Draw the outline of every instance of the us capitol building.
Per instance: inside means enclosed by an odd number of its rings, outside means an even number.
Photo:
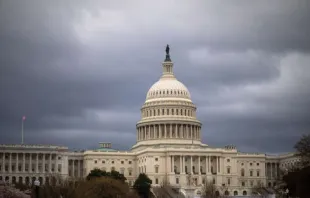
[[[222,148],[213,148],[201,142],[202,125],[196,116],[197,108],[191,99],[190,93],[184,84],[177,80],[173,72],[174,65],[170,58],[169,46],[167,46],[165,59],[162,64],[163,72],[161,77],[147,92],[146,99],[141,109],[141,120],[136,123],[136,143],[130,151],[120,151],[112,149],[111,142],[101,143],[97,150],[88,150],[81,152],[75,152],[69,151],[68,147],[37,145],[0,145],[0,180],[13,183],[17,182],[30,183],[37,179],[44,183],[52,182],[53,178],[75,179],[86,177],[92,169],[97,168],[107,171],[116,170],[123,174],[127,178],[127,182],[132,185],[140,173],[146,173],[152,181],[152,187],[167,184],[179,188],[182,193],[199,196],[204,182],[208,181],[215,184],[222,193],[233,195],[249,195],[252,189],[259,184],[271,187],[275,185],[281,171],[290,167],[298,160],[293,153],[282,155],[269,155],[261,153],[240,153],[235,146],[229,145]]]

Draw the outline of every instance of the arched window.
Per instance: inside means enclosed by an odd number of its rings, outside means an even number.
[[[227,196],[229,195],[229,191],[226,190],[224,194]]]
[[[237,196],[238,195],[238,191],[234,191],[234,196]]]
[[[243,194],[244,196],[247,195],[247,191],[243,191]]]

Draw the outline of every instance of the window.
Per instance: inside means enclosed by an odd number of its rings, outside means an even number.
[[[250,176],[253,176],[253,171],[250,171]]]
[[[158,161],[158,158],[155,158],[155,161]]]
[[[250,181],[250,185],[252,188],[253,184],[253,181]]]
[[[227,174],[230,174],[230,167],[227,167]]]
[[[241,169],[241,176],[244,176],[244,169]]]
[[[124,161],[121,161],[121,164],[124,164]]]
[[[245,163],[241,163],[241,166],[245,165],[243,164]]]
[[[127,163],[132,164],[132,162],[130,161]]]
[[[179,178],[176,178],[176,184],[179,184]]]
[[[245,182],[243,180],[242,184],[243,188],[245,186]]]
[[[258,169],[257,173],[257,177],[261,176],[260,175],[260,171]]]
[[[130,177],[132,174],[132,170],[129,170],[128,173]]]
[[[164,110],[163,108],[162,111],[162,115],[165,115]]]
[[[158,173],[159,167],[157,165],[155,168],[155,173]]]
[[[230,178],[227,178],[227,184],[230,185]]]
[[[158,178],[155,179],[155,184],[156,184],[160,183],[158,182]]]
[[[97,160],[95,160],[94,163],[97,164]]]
[[[115,167],[111,167],[111,171],[115,171]]]
[[[230,162],[230,159],[227,159],[227,162]]]
[[[105,161],[103,159],[102,164],[105,164]]]
[[[252,163],[250,163],[250,166],[252,166]]]
[[[257,166],[259,166],[259,163],[257,163]]]
[[[110,162],[113,164],[114,164],[114,161]]]
[[[213,184],[215,184],[215,178],[213,178]]]

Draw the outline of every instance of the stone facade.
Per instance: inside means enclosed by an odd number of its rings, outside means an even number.
[[[178,188],[185,194],[194,194],[199,196],[203,183],[208,180],[216,185],[224,193],[232,195],[249,195],[253,187],[259,184],[274,186],[281,173],[299,161],[293,154],[289,154],[274,156],[256,153],[241,153],[233,146],[227,146],[223,148],[212,148],[201,142],[202,125],[196,116],[196,107],[192,101],[188,89],[175,78],[173,71],[173,63],[170,58],[162,63],[163,73],[160,79],[150,89],[147,94],[146,100],[141,109],[141,119],[136,125],[137,141],[130,151],[119,151],[111,149],[111,143],[100,143],[100,149],[78,152],[70,152],[67,147],[32,145],[0,145],[0,180],[5,180],[9,182],[21,182],[28,183],[37,178],[43,183],[50,182],[51,178],[58,178],[74,179],[85,177],[92,169],[97,168],[108,171],[115,170],[124,174],[129,184],[133,184],[139,173],[146,173],[152,180],[152,186],[169,184]]]

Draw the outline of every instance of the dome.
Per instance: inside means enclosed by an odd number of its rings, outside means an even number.
[[[190,100],[190,94],[188,90],[184,84],[179,81],[174,77],[170,77],[168,78],[162,77],[161,79],[154,84],[152,86],[147,93],[146,99],[146,103],[148,100],[152,100],[164,98],[176,98]]]

